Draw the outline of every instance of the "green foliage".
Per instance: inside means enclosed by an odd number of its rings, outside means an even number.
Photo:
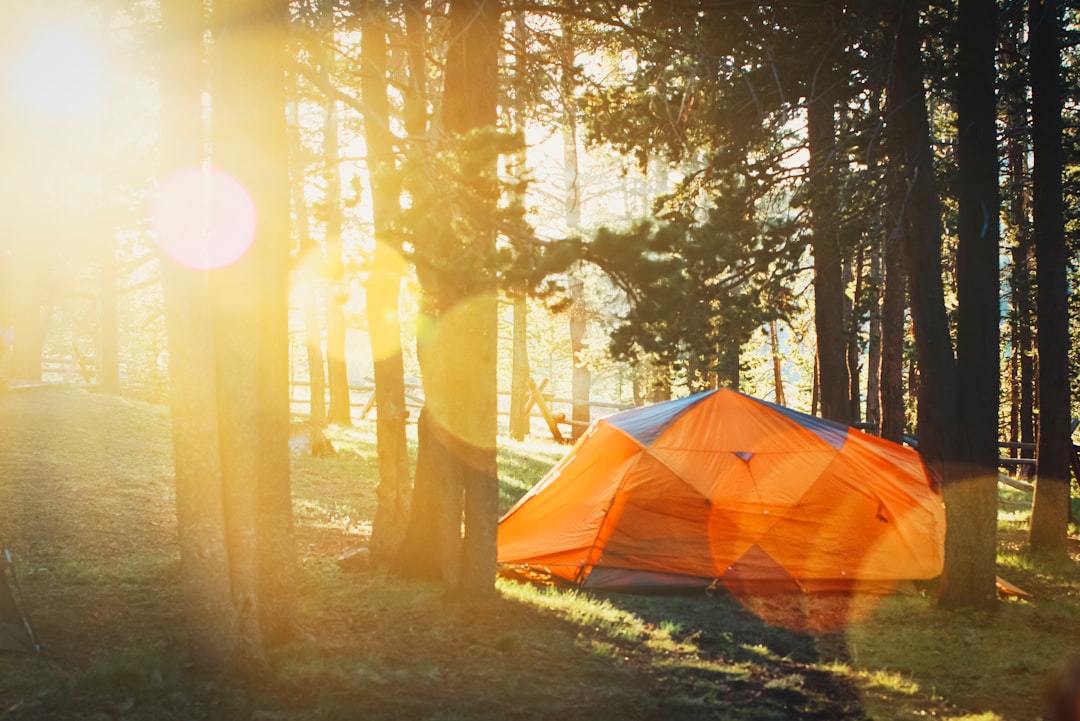
[[[407,154],[394,183],[404,191],[407,203],[392,225],[395,237],[415,265],[418,278],[429,294],[428,300],[443,308],[484,288],[499,275],[507,272],[519,258],[525,257],[533,239],[518,201],[521,179],[509,184],[500,180],[496,174],[499,158],[520,152],[524,142],[521,134],[507,134],[491,128],[482,128],[448,140],[438,148],[414,148]],[[505,243],[498,248],[494,240],[497,234]]]
[[[693,177],[659,204],[661,223],[642,222],[623,232],[602,228],[588,245],[584,255],[605,270],[627,293],[631,306],[611,334],[612,356],[634,362],[644,354],[670,366],[688,368],[692,387],[706,375],[719,373],[723,384],[738,382],[730,370],[730,357],[737,354],[757,326],[795,310],[794,300],[784,283],[796,269],[804,248],[792,222],[778,219],[759,219],[751,185],[741,173],[715,173],[709,178]]]
[[[747,148],[762,134],[764,121],[799,96],[800,77],[780,57],[794,49],[790,39],[789,11],[750,3],[730,7],[639,3],[631,6],[633,33],[619,27],[611,37],[633,57],[633,71],[625,82],[607,82],[586,94],[588,129],[592,142],[609,143],[644,165],[651,156],[662,155],[676,163],[695,159],[701,149]]]
[[[622,53],[619,71],[585,90],[583,122],[592,146],[610,146],[655,174],[655,164],[682,176],[673,191],[658,199],[648,220],[628,229],[598,231],[592,239],[548,254],[557,273],[560,253],[599,264],[629,296],[631,307],[612,332],[612,355],[631,362],[650,361],[682,372],[691,388],[739,381],[739,351],[759,325],[795,312],[793,280],[805,262],[809,197],[826,193],[842,257],[852,257],[882,236],[882,88],[885,38],[876,24],[824,4],[787,6],[636,3],[626,6],[607,37],[612,54]],[[836,146],[830,153],[830,178],[811,178],[800,166],[805,139],[802,128],[805,99],[826,94],[839,107]],[[849,334],[857,340],[879,287],[867,279],[869,262],[853,268],[864,275],[853,283]]]

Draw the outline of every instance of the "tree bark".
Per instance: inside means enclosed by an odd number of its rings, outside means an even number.
[[[1035,419],[1036,376],[1035,367],[1035,347],[1033,333],[1034,313],[1032,299],[1033,292],[1032,283],[1033,248],[1031,230],[1026,206],[1015,211],[1023,214],[1024,221],[1017,229],[1017,240],[1013,250],[1013,270],[1012,274],[1013,298],[1016,326],[1014,330],[1015,343],[1014,352],[1018,357],[1017,388],[1017,435],[1020,442],[1028,444],[1036,444]],[[1026,160],[1027,152],[1025,148],[1021,154]],[[1022,470],[1021,475],[1026,475],[1026,471]]]
[[[895,192],[906,198],[902,212],[918,365],[918,447],[931,474],[942,482],[947,518],[945,561],[938,601],[943,607],[990,606],[995,602],[994,580],[993,529],[987,529],[983,501],[986,484],[964,482],[969,473],[956,433],[960,417],[957,366],[951,343],[942,282],[941,219],[931,156],[929,130],[923,85],[917,8],[914,3],[904,2],[895,23],[895,46],[889,92],[890,160],[899,164],[901,187]],[[971,46],[974,37],[964,40],[969,51]],[[969,30],[978,26],[969,18]]]
[[[815,186],[810,197],[813,222],[812,247],[814,263],[814,307],[818,355],[821,416],[842,423],[850,423],[850,405],[844,331],[844,292],[842,280],[842,256],[836,224],[836,199],[832,191],[833,183],[832,156],[835,151],[834,105],[824,89],[813,89],[808,103],[809,167],[810,182]]]
[[[862,293],[863,276],[864,272],[863,263],[864,252],[860,247],[855,258],[844,261],[842,275],[845,288],[854,281],[854,299],[848,297],[845,292],[843,304],[846,330],[845,347],[846,366],[849,385],[848,391],[849,407],[848,423],[860,423],[862,419],[861,406],[861,374],[860,370],[861,354],[859,332],[860,318],[854,318],[855,301],[859,300]]]
[[[576,422],[571,429],[571,439],[575,440],[581,436],[591,419],[589,400],[590,396],[591,374],[588,363],[585,337],[587,326],[587,314],[584,293],[584,283],[580,277],[580,268],[570,270],[569,291],[571,302],[569,317],[572,363],[572,419]]]
[[[465,513],[461,591],[473,597],[494,596],[498,510],[498,485],[496,460],[497,406],[497,307],[495,275],[485,262],[465,294],[472,309],[464,320],[466,333],[457,336],[470,338],[469,352],[449,369],[456,405],[452,427],[459,427],[466,431],[459,446],[462,452],[458,459],[464,481]],[[497,0],[452,0],[449,13],[451,43],[447,51],[443,105],[444,130],[455,135],[496,127],[498,96],[498,62],[501,37],[501,3]],[[494,238],[492,232],[477,227],[471,244],[479,258],[488,262],[494,258]],[[482,174],[496,171],[494,167],[478,171]]]
[[[472,193],[481,209],[462,214],[460,207],[437,201],[434,189],[417,187],[413,203],[431,206],[417,237],[418,276],[422,287],[422,323],[417,340],[424,385],[428,431],[419,453],[431,453],[443,461],[432,469],[439,477],[434,487],[449,487],[452,497],[464,491],[463,507],[451,502],[439,506],[439,516],[429,522],[459,529],[464,508],[464,536],[456,546],[461,548],[461,566],[440,569],[447,589],[478,599],[494,596],[498,494],[496,463],[497,400],[496,373],[497,329],[496,281],[493,266],[495,238],[483,214],[493,209],[487,206],[497,194],[494,158],[481,160],[476,155],[490,149],[470,140],[496,128],[499,44],[501,38],[500,5],[496,0],[452,0],[449,6],[449,34],[441,115],[447,151],[461,153],[463,192]],[[419,472],[410,526],[416,525],[421,507],[431,507],[422,497]],[[450,557],[450,549],[430,549],[426,552]]]
[[[376,429],[380,481],[377,490],[378,503],[373,525],[370,549],[373,564],[386,566],[390,564],[402,541],[406,529],[411,488],[406,430],[407,409],[405,399],[404,370],[399,312],[399,298],[404,266],[399,246],[393,241],[389,230],[400,209],[393,178],[395,167],[394,138],[390,129],[390,115],[387,91],[387,40],[388,20],[385,0],[367,0],[361,43],[362,75],[362,94],[366,110],[364,124],[372,197],[375,246],[371,272],[366,290],[369,333],[373,356],[377,421]]]
[[[454,588],[460,580],[461,558],[461,523],[463,508],[462,479],[455,474],[458,468],[452,446],[453,440],[433,417],[431,411],[425,406],[420,413],[417,426],[418,450],[413,499],[403,540],[398,550],[396,568],[409,578],[438,581],[448,588]]]
[[[528,398],[528,383],[530,372],[527,337],[527,318],[528,314],[527,297],[523,292],[514,292],[513,297],[513,351],[510,402],[509,433],[514,440],[523,440],[530,432],[530,416],[524,409]]]
[[[225,538],[225,515],[217,408],[217,389],[210,301],[204,273],[181,266],[163,254],[161,258],[169,349],[170,402],[174,455],[178,531],[185,616],[192,657],[198,668],[212,673],[234,672],[241,653],[239,615],[232,601],[228,551]],[[204,22],[201,6],[184,0],[161,0],[163,41],[161,62],[163,175],[201,165],[203,157],[201,124],[202,32]]]
[[[424,349],[434,322],[419,324],[417,336],[417,355],[421,365],[426,401],[417,422],[417,464],[406,532],[398,554],[397,568],[407,577],[440,580],[446,588],[454,588],[459,581],[461,564],[462,480],[451,465],[453,457],[446,448],[447,439],[441,425],[443,417],[432,413],[432,400],[441,406],[447,401],[439,395],[443,383],[440,353],[426,354]],[[408,82],[404,98],[404,120],[409,141],[406,145],[405,160],[411,167],[410,177],[415,184],[408,189],[417,204],[429,203],[434,191],[430,186],[425,157],[434,150],[429,125],[426,60],[428,31],[424,0],[408,0],[404,3],[408,73]],[[434,317],[438,314],[437,291],[438,279],[428,275],[428,266],[421,262],[416,266],[421,288],[422,318]],[[429,213],[419,220],[422,224],[416,231],[425,251],[435,253],[436,232],[445,230]]]
[[[874,242],[870,249],[870,278],[874,291],[874,297],[870,307],[867,356],[866,420],[876,434],[882,434],[881,391],[882,349],[882,304],[881,300],[882,276],[882,250],[880,242]]]
[[[889,145],[889,161],[896,171],[889,174],[896,187],[892,190],[900,211],[900,229],[907,267],[919,373],[917,432],[920,452],[931,472],[939,482],[952,455],[951,433],[956,419],[955,395],[956,369],[944,301],[941,250],[942,233],[940,208],[932,162],[929,127],[926,108],[917,3],[908,0],[901,0],[891,28],[895,37],[887,97],[887,141]]]
[[[528,296],[524,287],[509,288],[513,309],[512,332],[513,336],[509,420],[509,436],[515,440],[523,440],[531,431],[530,415],[526,409],[529,393],[530,366],[528,352]],[[528,30],[525,24],[525,14],[519,11],[513,14],[515,44],[514,57],[514,96],[510,106],[515,132],[525,134],[525,96],[528,92],[527,58]],[[526,149],[522,147],[509,162],[510,174],[515,183],[511,205],[524,215],[526,203],[525,191],[528,178],[527,157]]]
[[[426,55],[427,51],[427,21],[425,11],[426,0],[404,0],[408,73],[408,85],[404,100],[404,121],[406,132],[414,148],[428,135],[428,104]]]
[[[719,348],[717,354],[717,370],[718,386],[727,387],[739,392],[741,383],[741,350],[744,340],[741,329],[733,328],[730,335],[730,341],[723,348]],[[665,367],[663,376],[667,394],[667,399],[671,398],[670,369]]]
[[[325,160],[326,202],[325,244],[330,290],[326,305],[327,321],[326,359],[330,402],[327,416],[329,422],[344,425],[351,425],[351,401],[347,369],[346,333],[347,329],[344,307],[348,297],[348,287],[345,277],[342,240],[342,200],[338,125],[339,119],[336,99],[329,94],[325,100],[325,112],[323,128],[323,155]],[[324,46],[319,55],[319,71],[327,87],[332,87],[331,68],[334,56],[335,26],[333,0],[319,0],[319,25]]]
[[[903,244],[906,234],[903,229],[903,210],[907,197],[900,178],[893,175],[900,172],[898,165],[890,162],[887,172],[888,197],[887,204],[889,218],[883,243],[884,283],[882,302],[882,350],[880,378],[881,412],[881,436],[896,443],[902,443],[906,427],[904,387],[904,351],[906,292],[907,278]]]
[[[778,329],[778,321],[772,320],[769,327],[770,335],[770,346],[772,358],[773,372],[774,397],[777,404],[781,406],[787,406],[784,390],[779,344]]]
[[[248,253],[231,266],[212,273],[210,279],[218,357],[218,395],[226,521],[234,599],[239,610],[246,657],[261,660],[263,643],[277,644],[290,637],[295,596],[295,549],[293,543],[288,441],[288,264],[291,245],[285,107],[285,47],[289,11],[285,0],[219,0],[215,5],[215,57],[212,154],[215,167],[232,175],[248,190],[256,210],[256,235]]]
[[[1067,527],[1070,514],[1070,389],[1068,373],[1068,313],[1062,172],[1063,168],[1058,7],[1056,0],[1029,0],[1029,27],[1033,157],[1033,224],[1036,258],[1037,308],[1038,314],[1037,337],[1039,363],[1038,386],[1039,419],[1038,438],[1038,471],[1029,538],[1032,551],[1062,557],[1066,555]]]
[[[309,396],[309,423],[310,445],[313,455],[318,455],[329,450],[324,434],[326,423],[326,379],[318,298],[318,289],[322,279],[319,271],[323,266],[322,250],[311,235],[306,195],[306,165],[303,159],[303,150],[297,113],[297,102],[289,103],[288,115],[289,119],[290,168],[293,213],[300,252],[298,274],[303,291],[301,299],[304,318],[305,347],[308,364]]]
[[[559,46],[560,86],[563,115],[562,130],[563,150],[564,214],[568,233],[579,233],[581,226],[581,190],[579,177],[578,133],[576,109],[574,105],[573,73],[576,53],[572,29],[567,22],[562,22]],[[568,312],[572,370],[572,419],[577,422],[571,429],[571,439],[575,440],[581,436],[591,419],[589,402],[591,375],[586,356],[587,309],[584,294],[584,283],[580,277],[581,267],[579,263],[572,266],[568,274],[568,288],[571,306]]]
[[[946,489],[948,522],[946,549],[947,563],[938,600],[945,606],[993,605],[995,601],[998,453],[998,418],[1000,383],[999,354],[999,219],[1000,213],[996,129],[995,61],[997,4],[992,0],[960,0],[958,8],[959,61],[957,92],[959,190],[959,238],[956,267],[958,304],[957,317],[957,407],[956,444],[957,464]]]
[[[1034,414],[1035,392],[1035,351],[1033,337],[1033,253],[1030,215],[1031,211],[1029,178],[1028,93],[1027,69],[1023,59],[1027,57],[1026,6],[1022,3],[1013,3],[1004,16],[1008,27],[1002,45],[1009,58],[1004,62],[1011,71],[1002,82],[1005,100],[1007,124],[1011,131],[1006,136],[1009,184],[1007,192],[1009,221],[1014,235],[1011,249],[1012,265],[1010,276],[1011,296],[1011,338],[1010,441],[1032,444],[1036,443]],[[1029,476],[1031,467],[1020,467],[1019,475],[1022,479]],[[1017,457],[1034,457],[1034,453],[1021,453]]]

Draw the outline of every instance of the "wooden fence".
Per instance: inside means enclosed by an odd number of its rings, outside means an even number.
[[[572,420],[567,412],[557,410],[556,406],[572,409],[575,403],[572,399],[558,397],[544,391],[548,383],[546,378],[537,383],[529,378],[530,392],[525,409],[530,418],[542,420],[553,439],[559,442],[566,442],[562,427],[586,427],[588,422]],[[351,406],[354,420],[367,420],[375,408],[374,380],[365,376],[363,384],[349,386]],[[290,383],[290,403],[294,413],[310,414],[310,385],[307,381],[295,380]],[[410,410],[410,421],[414,423],[424,403],[422,386],[418,383],[405,382],[406,407]],[[624,410],[635,407],[631,404],[600,400],[589,400],[589,408],[610,411]],[[498,414],[501,418],[509,416],[509,392],[498,392],[500,400]]]

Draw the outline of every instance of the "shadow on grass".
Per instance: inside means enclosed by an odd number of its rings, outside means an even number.
[[[612,604],[644,620],[649,626],[667,631],[678,650],[653,665],[661,680],[666,707],[679,710],[678,718],[789,719],[866,719],[857,688],[845,674],[833,672],[833,656],[824,657],[819,649],[820,638],[768,623],[728,594],[638,595],[612,593],[602,596]],[[825,635],[824,640],[836,650],[835,638]]]
[[[294,643],[274,657],[280,672],[272,690],[275,706],[287,705],[303,718],[358,719],[500,720],[505,719],[589,719],[593,721],[673,718],[665,709],[655,679],[624,652],[621,644],[610,642],[603,630],[579,625],[542,606],[506,594],[485,603],[446,599],[437,586],[399,581],[377,573],[343,576],[329,569],[311,576],[308,597],[319,602],[301,610],[302,621],[311,629],[312,638]]]

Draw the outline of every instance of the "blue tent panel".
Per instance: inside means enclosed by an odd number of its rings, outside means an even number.
[[[649,445],[689,409],[716,391],[707,391],[679,399],[643,406],[615,414],[604,419],[604,421],[628,434],[644,445]]]

